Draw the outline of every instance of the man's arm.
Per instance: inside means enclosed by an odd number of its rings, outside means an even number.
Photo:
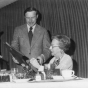
[[[13,38],[11,44],[11,46],[15,48],[17,50],[19,50],[19,38],[18,40],[20,31],[17,29],[14,30]]]
[[[11,44],[12,47],[19,51],[19,39],[18,39],[20,31],[16,28],[14,31],[13,38]],[[14,62],[14,63],[19,64],[19,63],[12,55],[12,58]]]
[[[49,58],[51,54],[50,51],[49,47],[50,49],[50,38],[47,31],[45,30],[43,38],[43,52],[39,57],[38,55],[37,59],[41,65],[42,64],[45,63]]]
[[[50,48],[49,50],[50,46],[50,39],[49,35],[47,31],[46,30],[44,34],[43,45],[43,53],[44,57],[44,61],[45,63],[47,59],[49,59],[51,53],[50,52]]]

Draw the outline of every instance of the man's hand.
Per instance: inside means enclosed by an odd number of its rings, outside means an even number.
[[[26,65],[22,63],[21,65],[22,67],[26,67],[28,70],[28,66],[26,66]]]
[[[43,63],[43,59],[40,55],[39,57],[38,55],[37,60],[41,66]]]
[[[21,66],[24,67],[25,67],[25,64],[22,63]]]
[[[20,63],[13,57],[12,56],[13,61],[18,64]]]

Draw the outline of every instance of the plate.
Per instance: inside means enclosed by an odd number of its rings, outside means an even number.
[[[41,81],[32,80],[28,80],[28,82],[34,83],[47,82],[62,82],[74,80],[80,80],[80,78],[79,78],[76,76],[75,76],[68,78],[64,78],[61,76],[53,76],[53,79],[39,80]]]
[[[82,80],[76,77],[71,77],[73,78],[63,79],[65,78],[58,79],[54,78],[56,79],[50,79],[38,81],[34,80],[29,81],[31,80],[27,81],[31,83],[35,83],[48,82],[62,82],[75,80]],[[59,78],[59,77],[58,76],[58,78]]]
[[[78,76],[73,76],[71,77],[66,77],[64,78],[63,76],[63,79],[68,80],[76,79],[77,77]]]
[[[22,82],[28,82],[30,80],[28,79],[14,79],[13,82],[17,82],[15,83]]]

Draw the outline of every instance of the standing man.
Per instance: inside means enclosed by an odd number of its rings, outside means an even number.
[[[36,23],[38,18],[38,11],[34,8],[31,7],[27,8],[24,12],[24,17],[26,21],[26,24],[22,25],[18,27],[17,26],[14,32],[13,39],[11,45],[13,47],[22,53],[30,59],[26,61],[28,62],[27,63],[31,62],[30,63],[36,68],[39,69],[39,66],[37,62],[39,61],[40,64],[42,64],[46,62],[46,61],[50,56],[50,49],[49,51],[50,44],[50,40],[47,30]],[[15,59],[14,57],[13,59],[15,63],[18,63]],[[22,67],[21,65],[20,70]],[[31,30],[31,34],[30,32]],[[18,68],[19,70],[19,67]]]

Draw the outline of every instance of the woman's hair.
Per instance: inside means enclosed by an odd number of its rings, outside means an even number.
[[[70,38],[65,35],[57,35],[52,38],[55,39],[59,42],[59,48],[63,50],[65,53],[68,49],[69,51],[70,45],[71,43]]]

